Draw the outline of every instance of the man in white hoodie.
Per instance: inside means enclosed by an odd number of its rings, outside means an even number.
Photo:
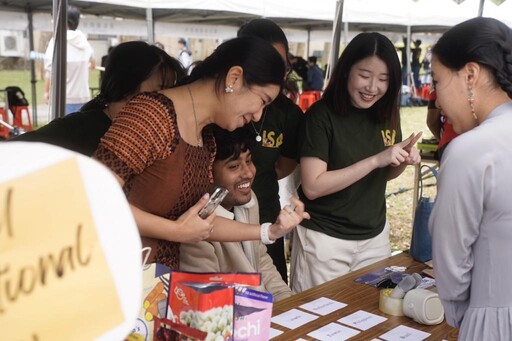
[[[251,188],[256,172],[256,168],[252,161],[250,149],[255,143],[255,134],[244,128],[240,128],[231,133],[213,125],[213,131],[217,146],[217,151],[212,168],[214,185],[226,188],[229,192],[215,213],[219,216],[246,223],[259,224],[259,208],[257,199]],[[180,270],[198,272],[260,272],[262,277],[261,286],[255,289],[271,293],[276,301],[289,297],[293,294],[281,277],[267,252],[265,245],[260,241],[226,242],[213,242],[204,241],[194,244],[180,244]],[[282,214],[289,214],[287,211]]]
[[[95,62],[92,48],[87,39],[86,35],[78,29],[80,17],[80,11],[75,7],[70,6],[68,9],[67,29],[67,53],[66,86],[66,114],[68,114],[79,111],[83,104],[90,100],[89,79],[89,71],[95,68]],[[51,71],[53,58],[54,44],[54,37],[49,42],[45,55],[45,68],[46,72],[45,91],[45,100],[48,101],[50,97],[51,79]]]

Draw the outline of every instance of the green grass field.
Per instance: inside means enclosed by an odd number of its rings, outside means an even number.
[[[2,70],[0,73],[0,89],[4,89],[9,86],[17,86],[21,88],[24,92],[27,99],[31,102],[32,100],[31,95],[31,91],[30,72],[25,71]],[[42,80],[36,82],[37,103],[43,103],[43,91],[44,83]]]
[[[0,70],[0,89],[4,89],[9,86],[17,86],[21,88],[30,104],[32,104],[31,83],[30,71]],[[44,82],[45,81],[41,80],[36,81],[37,104],[44,104],[43,94],[44,96]],[[91,72],[89,81],[90,87],[97,88],[99,83],[99,71],[95,70]],[[4,100],[1,98],[0,96],[0,100]]]
[[[409,248],[412,229],[412,213],[413,197],[414,175],[414,167],[408,166],[402,175],[388,183],[387,190],[387,215],[391,228],[391,244],[393,250],[405,250]],[[427,106],[422,107],[405,107],[401,108],[401,115],[402,131],[404,138],[408,137],[411,133],[416,132],[423,131],[423,138],[433,138],[426,124]],[[435,195],[435,187],[431,186],[425,191],[427,196]],[[435,183],[430,180],[425,183],[426,185]]]

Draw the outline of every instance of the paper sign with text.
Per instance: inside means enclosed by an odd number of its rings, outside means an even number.
[[[375,326],[376,325],[381,323],[387,320],[387,318],[382,316],[377,315],[361,310],[360,310],[352,314],[344,317],[338,320],[338,322],[354,327],[361,330],[366,330]]]
[[[301,308],[320,315],[324,316],[329,314],[337,310],[344,308],[347,304],[340,302],[324,297],[320,297],[320,298],[302,305],[299,307]]]
[[[318,318],[317,315],[310,314],[297,309],[292,309],[288,311],[275,316],[271,319],[271,323],[272,322],[290,329],[295,329]]]
[[[319,340],[324,341],[333,341],[346,340],[360,333],[360,331],[350,328],[341,325],[336,323],[330,323],[322,327],[307,334],[307,335]]]
[[[427,339],[431,334],[426,332],[409,327],[402,325],[397,327],[378,337],[387,341],[421,341]]]
[[[270,327],[269,338],[270,339],[274,338],[282,334],[284,332],[282,331],[277,329],[271,328]]]
[[[120,324],[124,319],[114,281],[102,250],[77,161],[73,158],[0,183],[0,277],[0,325],[10,327],[2,329],[2,338],[8,340],[91,340]]]

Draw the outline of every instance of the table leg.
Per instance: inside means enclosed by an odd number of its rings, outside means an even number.
[[[415,211],[417,205],[419,192],[419,183],[421,174],[420,171],[421,163],[414,166],[414,183],[413,190],[412,211],[412,220],[414,223]]]

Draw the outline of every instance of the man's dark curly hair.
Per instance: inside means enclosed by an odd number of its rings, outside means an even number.
[[[217,147],[217,153],[216,151],[215,161],[230,159],[236,160],[240,155],[240,154],[249,150],[255,145],[255,133],[247,128],[243,127],[230,132],[215,125],[211,126]]]

